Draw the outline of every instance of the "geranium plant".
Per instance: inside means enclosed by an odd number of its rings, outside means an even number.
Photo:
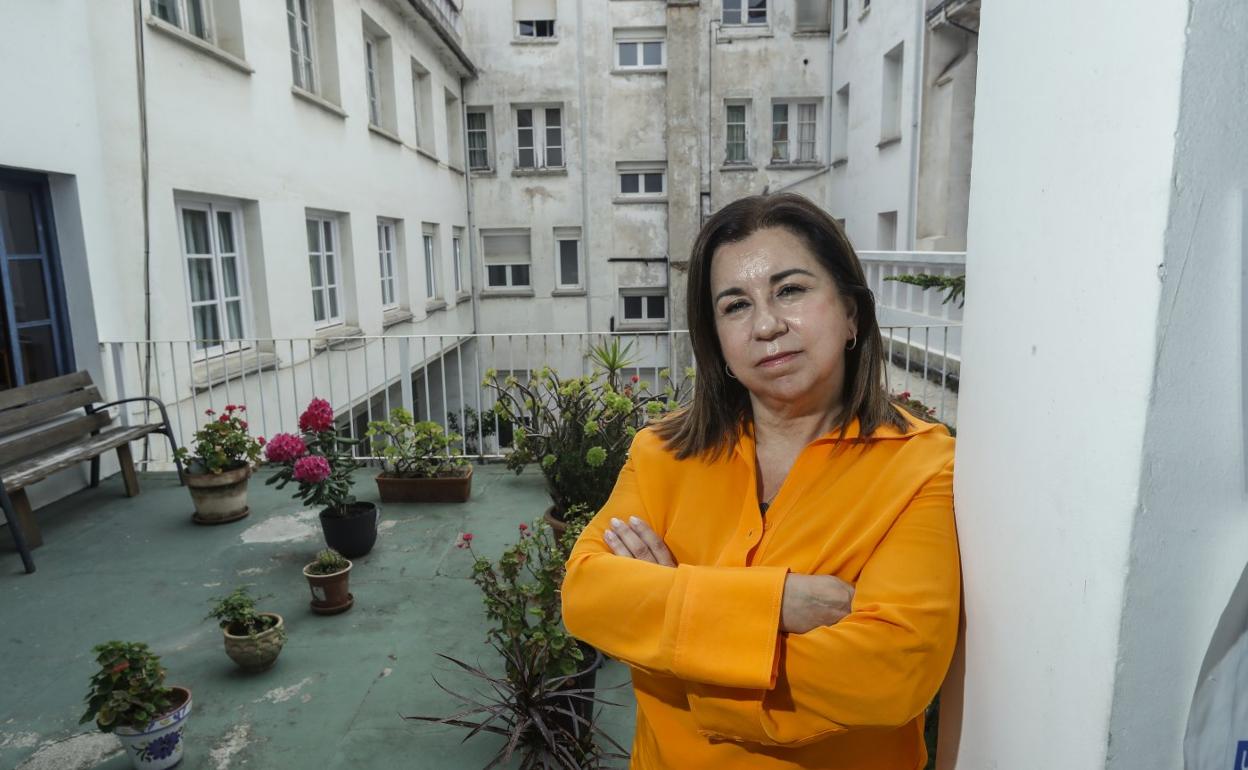
[[[191,447],[179,447],[176,451],[178,458],[192,469],[214,474],[255,464],[259,461],[265,442],[264,437],[252,437],[248,431],[249,427],[245,415],[246,405],[227,404],[220,416],[212,409],[207,409],[204,414],[210,419],[195,433]]]
[[[356,502],[350,491],[354,483],[352,473],[359,465],[352,455],[352,448],[361,442],[338,435],[334,427],[334,416],[332,406],[324,399],[314,398],[298,420],[301,434],[281,433],[274,435],[265,446],[265,459],[281,467],[265,481],[282,489],[293,481],[299,486],[295,496],[306,505],[321,508],[336,516],[348,516],[348,505]]]
[[[385,472],[393,476],[408,478],[430,478],[461,475],[470,462],[461,455],[450,454],[450,446],[461,441],[461,435],[446,432],[438,423],[430,421],[416,421],[406,409],[397,406],[391,412],[389,420],[370,422],[366,436],[375,451],[379,450]]]
[[[514,451],[506,458],[507,466],[518,474],[528,463],[539,463],[558,517],[579,504],[595,511],[605,503],[624,464],[633,436],[649,421],[683,404],[689,396],[693,373],[690,369],[678,385],[665,368],[658,373],[663,386],[660,393],[652,393],[650,384],[635,375],[625,379],[621,373],[631,365],[632,342],[623,346],[618,338],[591,349],[590,358],[595,370],[590,376],[564,379],[548,367],[541,368],[524,381],[512,376],[500,379],[496,371],[488,370],[483,384],[496,392],[495,413],[514,425]]]
[[[173,689],[164,686],[165,671],[161,668],[159,656],[151,652],[146,644],[116,641],[111,641],[92,648],[100,669],[92,676],[87,697],[87,709],[79,723],[95,720],[100,730],[111,733],[117,726],[141,729],[170,708]]]

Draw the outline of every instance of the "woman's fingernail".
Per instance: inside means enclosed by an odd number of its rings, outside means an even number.
[[[642,520],[635,516],[631,516],[630,519],[630,523],[634,525],[642,525],[645,523]]]
[[[604,538],[609,541],[613,541],[616,540],[616,536],[613,531],[607,530],[604,535]]]
[[[611,518],[611,525],[617,528],[622,528],[624,525],[620,519],[616,518]]]

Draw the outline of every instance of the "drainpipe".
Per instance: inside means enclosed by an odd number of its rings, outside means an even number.
[[[473,231],[474,223],[474,213],[471,184],[471,168],[469,164],[469,154],[468,143],[464,140],[464,157],[461,159],[463,163],[465,181],[467,233],[469,260],[470,299],[472,315],[472,334],[478,333],[479,325],[479,312],[478,295],[476,289],[475,270],[477,261],[476,254],[476,238]],[[461,126],[466,126],[466,117],[468,100],[467,95],[467,78],[461,75],[460,80],[461,106]]]
[[[923,66],[925,35],[925,14],[916,8],[915,19],[915,50],[913,70],[912,129],[911,133],[909,202],[907,221],[907,250],[914,251],[917,243],[917,216],[919,147],[921,140],[921,115],[923,79]]]
[[[140,150],[141,211],[143,234],[144,329],[145,362],[143,368],[143,395],[150,395],[150,380],[152,365],[152,314],[150,213],[149,148],[146,95],[146,73],[142,0],[134,0],[133,6]],[[150,461],[150,437],[144,437],[143,467]],[[145,421],[150,422],[150,402],[144,402]],[[127,394],[119,393],[118,398],[125,398]]]
[[[582,277],[585,293],[586,332],[592,332],[593,319],[592,314],[591,272],[589,263],[591,232],[588,179],[589,154],[587,150],[589,143],[587,115],[589,108],[586,90],[585,67],[584,0],[577,0],[577,75],[578,85],[581,181],[582,229],[581,237],[582,249]]]
[[[829,9],[831,15],[829,19],[829,48],[828,77],[826,111],[826,145],[825,168],[832,169],[832,154],[833,138],[832,133],[833,107],[835,100],[834,62],[836,48],[835,43],[837,34],[835,28],[836,3],[834,1]],[[829,208],[831,193],[831,184],[829,180],[824,205],[825,211]]]

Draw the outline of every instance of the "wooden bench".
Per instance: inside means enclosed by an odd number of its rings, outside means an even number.
[[[154,432],[165,435],[175,451],[177,444],[164,404],[154,397],[138,397],[105,403],[87,371],[79,372],[0,392],[0,499],[12,538],[20,554],[27,573],[36,571],[29,550],[42,544],[42,537],[26,494],[26,488],[59,471],[90,460],[90,486],[99,486],[100,456],[114,449],[117,453],[127,497],[139,494],[139,485],[129,444]],[[110,407],[138,401],[150,401],[160,409],[160,424],[115,425],[108,411]],[[179,479],[185,483],[182,465],[175,456]]]

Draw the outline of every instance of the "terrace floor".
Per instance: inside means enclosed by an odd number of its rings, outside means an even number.
[[[463,745],[461,729],[402,721],[400,714],[450,715],[459,705],[434,685],[432,675],[453,688],[468,682],[435,654],[441,652],[489,664],[495,655],[485,644],[481,594],[469,578],[471,555],[452,546],[459,531],[473,531],[476,552],[491,558],[516,539],[518,522],[538,518],[548,503],[540,475],[529,470],[518,477],[500,465],[476,466],[472,500],[465,504],[385,505],[376,548],[357,561],[350,580],[356,604],[347,614],[325,618],[311,613],[302,568],[323,545],[316,513],[254,477],[249,490],[250,517],[214,528],[193,525],[189,495],[170,473],[141,473],[142,495],[127,500],[119,475],[37,511],[46,544],[33,553],[39,571],[25,576],[16,552],[0,549],[0,766],[31,770],[121,770],[130,766],[115,738],[78,723],[94,662],[90,647],[111,639],[147,642],[162,658],[170,683],[190,687],[194,701],[182,769],[397,768],[449,770],[483,767],[499,744],[494,736],[478,736]],[[290,638],[275,666],[261,674],[243,674],[225,655],[219,629],[205,617],[211,600],[242,584],[267,597],[260,608],[283,614]],[[604,708],[602,724],[625,747],[630,742],[634,720],[632,691],[625,685],[605,695],[623,706]],[[599,673],[599,687],[628,682],[627,669],[610,660]],[[377,500],[372,470],[360,469],[355,492],[363,500]]]

